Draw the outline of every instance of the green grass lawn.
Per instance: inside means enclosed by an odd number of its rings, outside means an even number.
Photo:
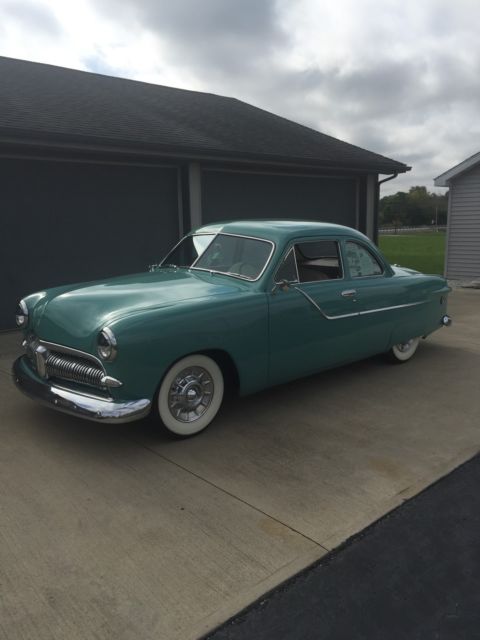
[[[437,232],[428,233],[388,235],[380,235],[379,240],[379,244],[380,248],[391,264],[397,264],[401,266],[415,269],[425,273],[430,273],[443,274],[444,269],[445,233]]]

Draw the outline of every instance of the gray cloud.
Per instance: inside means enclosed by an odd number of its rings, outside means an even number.
[[[456,6],[454,12],[447,2],[425,3],[415,17],[419,24],[408,23],[413,18],[395,3],[388,3],[383,13],[372,15],[357,30],[351,46],[355,51],[355,61],[339,59],[334,65],[318,61],[305,63],[303,68],[288,66],[288,58],[295,43],[291,33],[287,33],[285,16],[281,12],[286,5],[272,0],[233,2],[218,0],[193,1],[121,0],[123,11],[159,38],[170,64],[192,71],[205,89],[237,97],[358,145],[414,165],[414,173],[401,181],[423,182],[432,187],[432,177],[448,167],[452,158],[460,159],[471,151],[472,132],[468,125],[473,124],[476,135],[480,134],[480,125],[469,120],[472,112],[480,109],[480,46],[468,46],[469,39],[476,43],[476,33]],[[395,28],[407,31],[404,50],[396,51]],[[104,9],[113,10],[113,0],[102,0]],[[474,3],[464,0],[473,11]]]
[[[87,68],[100,72],[143,78],[147,66],[149,80],[184,85],[189,82],[201,90],[233,96],[352,143],[413,165],[413,173],[386,184],[389,191],[415,184],[433,185],[433,177],[480,149],[480,41],[476,30],[480,17],[479,0],[458,0],[454,6],[449,0],[405,0],[401,4],[394,0],[362,0],[340,0],[335,3],[320,3],[314,0],[201,0],[87,0],[101,24],[108,25],[110,42],[103,34],[77,54]],[[47,7],[32,0],[0,0],[4,16],[0,27],[7,31],[10,20],[23,25],[26,37],[39,31],[56,35],[63,29]],[[123,69],[118,53],[119,46],[131,32],[132,61],[123,55],[129,69]],[[147,34],[148,44],[137,51],[135,38]]]
[[[227,75],[253,69],[264,56],[269,56],[276,48],[287,45],[288,37],[277,22],[276,5],[274,0],[244,0],[236,2],[230,2],[223,0],[204,0],[197,2],[190,0],[142,0],[136,3],[129,0],[100,0],[99,5],[105,11],[118,13],[120,6],[124,14],[134,17],[143,28],[156,34],[163,40],[170,61],[180,66],[185,65],[192,69],[197,70],[204,75],[208,73],[217,77],[223,74]]]
[[[39,32],[50,35],[57,36],[61,34],[61,27],[50,8],[35,1],[24,0],[21,2],[12,1],[1,2],[2,20],[4,24],[10,20],[26,29],[35,32]]]

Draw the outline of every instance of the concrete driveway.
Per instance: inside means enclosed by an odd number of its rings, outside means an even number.
[[[96,425],[56,413],[31,402],[14,390],[8,369],[19,348],[17,334],[0,335],[0,639],[97,640],[195,639],[286,578],[480,450],[480,291],[455,290],[449,308],[455,324],[424,341],[413,361],[403,366],[391,366],[376,358],[231,402],[203,435],[188,441],[172,442],[163,438],[148,421],[122,426]]]

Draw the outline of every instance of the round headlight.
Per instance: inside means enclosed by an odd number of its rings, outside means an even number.
[[[21,299],[17,307],[15,318],[16,323],[19,328],[25,328],[28,323],[28,308],[25,302]]]
[[[97,341],[97,351],[101,359],[107,361],[111,361],[115,359],[117,352],[117,342],[115,337],[112,331],[107,326],[98,334]]]

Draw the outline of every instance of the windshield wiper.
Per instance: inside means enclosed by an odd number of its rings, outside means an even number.
[[[191,267],[195,270],[205,271],[213,275],[213,274],[224,275],[233,277],[248,281],[253,281],[253,278],[240,274],[228,271],[222,271],[208,268],[204,267]]]

